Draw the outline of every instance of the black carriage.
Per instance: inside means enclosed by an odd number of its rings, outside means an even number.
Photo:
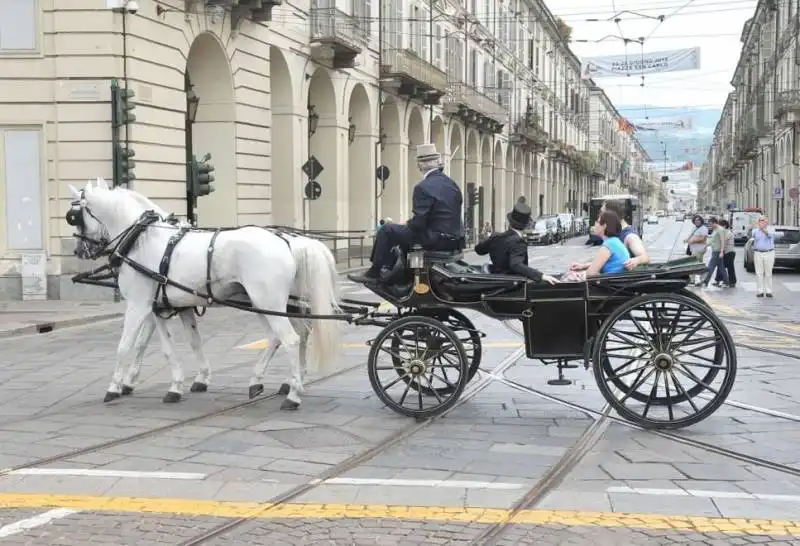
[[[591,278],[585,282],[552,285],[529,281],[520,277],[489,274],[483,267],[467,264],[459,252],[428,252],[415,248],[405,256],[399,254],[391,284],[366,284],[374,293],[391,303],[395,310],[390,313],[373,312],[356,322],[384,327],[371,344],[368,363],[369,378],[376,395],[396,413],[417,418],[432,417],[452,408],[480,367],[483,335],[460,309],[473,310],[495,319],[522,321],[526,357],[558,366],[558,378],[550,384],[570,384],[563,376],[563,368],[575,368],[580,362],[592,370],[603,397],[625,419],[646,428],[681,428],[701,421],[722,406],[734,383],[736,372],[736,348],[727,328],[704,301],[686,289],[692,275],[702,273],[706,268],[691,257],[642,267],[632,272]]]

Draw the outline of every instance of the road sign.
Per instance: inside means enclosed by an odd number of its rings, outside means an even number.
[[[316,200],[321,196],[322,190],[320,183],[315,180],[310,180],[305,186],[304,191],[306,199],[311,200]]]
[[[800,188],[796,187],[793,187],[789,189],[789,197],[793,200],[798,200],[799,197],[800,199]]]
[[[386,165],[382,165],[376,168],[376,177],[378,181],[383,182],[389,179],[390,175],[390,170]]]
[[[783,199],[784,195],[784,193],[783,188],[779,187],[774,187],[772,193],[772,198],[777,200],[782,199]]]
[[[306,174],[309,180],[316,180],[319,175],[321,174],[324,169],[323,165],[319,162],[315,156],[311,155],[308,160],[304,163],[302,167],[302,171]]]

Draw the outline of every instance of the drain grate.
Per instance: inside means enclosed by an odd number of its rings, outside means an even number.
[[[44,333],[48,333],[53,331],[54,325],[51,323],[47,324],[40,324],[36,325],[36,332],[40,334]]]

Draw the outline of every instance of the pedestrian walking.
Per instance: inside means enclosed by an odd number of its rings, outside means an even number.
[[[773,289],[772,276],[775,259],[774,245],[775,243],[775,229],[769,225],[767,217],[762,215],[758,220],[757,225],[752,231],[754,256],[754,264],[756,277],[757,291],[757,297],[762,297],[773,298]]]
[[[708,239],[708,243],[711,249],[711,254],[708,265],[708,271],[702,285],[706,287],[709,285],[712,275],[717,271],[721,274],[725,285],[729,283],[728,273],[724,266],[724,252],[725,240],[727,231],[724,227],[720,225],[714,216],[709,221],[709,230],[711,233]]]
[[[730,228],[728,221],[723,219],[718,222],[726,231],[726,236],[724,248],[723,264],[728,275],[728,286],[732,288],[736,286],[737,280],[735,269],[735,256],[736,256],[733,232]],[[715,279],[715,285],[719,286],[723,281],[723,276],[719,267]]]
[[[702,262],[707,246],[707,240],[709,233],[708,228],[705,226],[703,217],[696,214],[693,218],[694,229],[688,238],[683,241],[687,244],[686,254],[695,258],[698,262]],[[698,275],[695,279],[695,286],[699,286],[702,284]]]

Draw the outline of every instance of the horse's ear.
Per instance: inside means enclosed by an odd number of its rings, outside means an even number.
[[[81,192],[74,187],[74,186],[70,184],[69,187],[73,197],[73,199],[78,200],[81,198]]]
[[[99,176],[96,180],[96,185],[98,188],[108,190],[109,188],[108,184],[107,183],[104,178],[100,177]]]

